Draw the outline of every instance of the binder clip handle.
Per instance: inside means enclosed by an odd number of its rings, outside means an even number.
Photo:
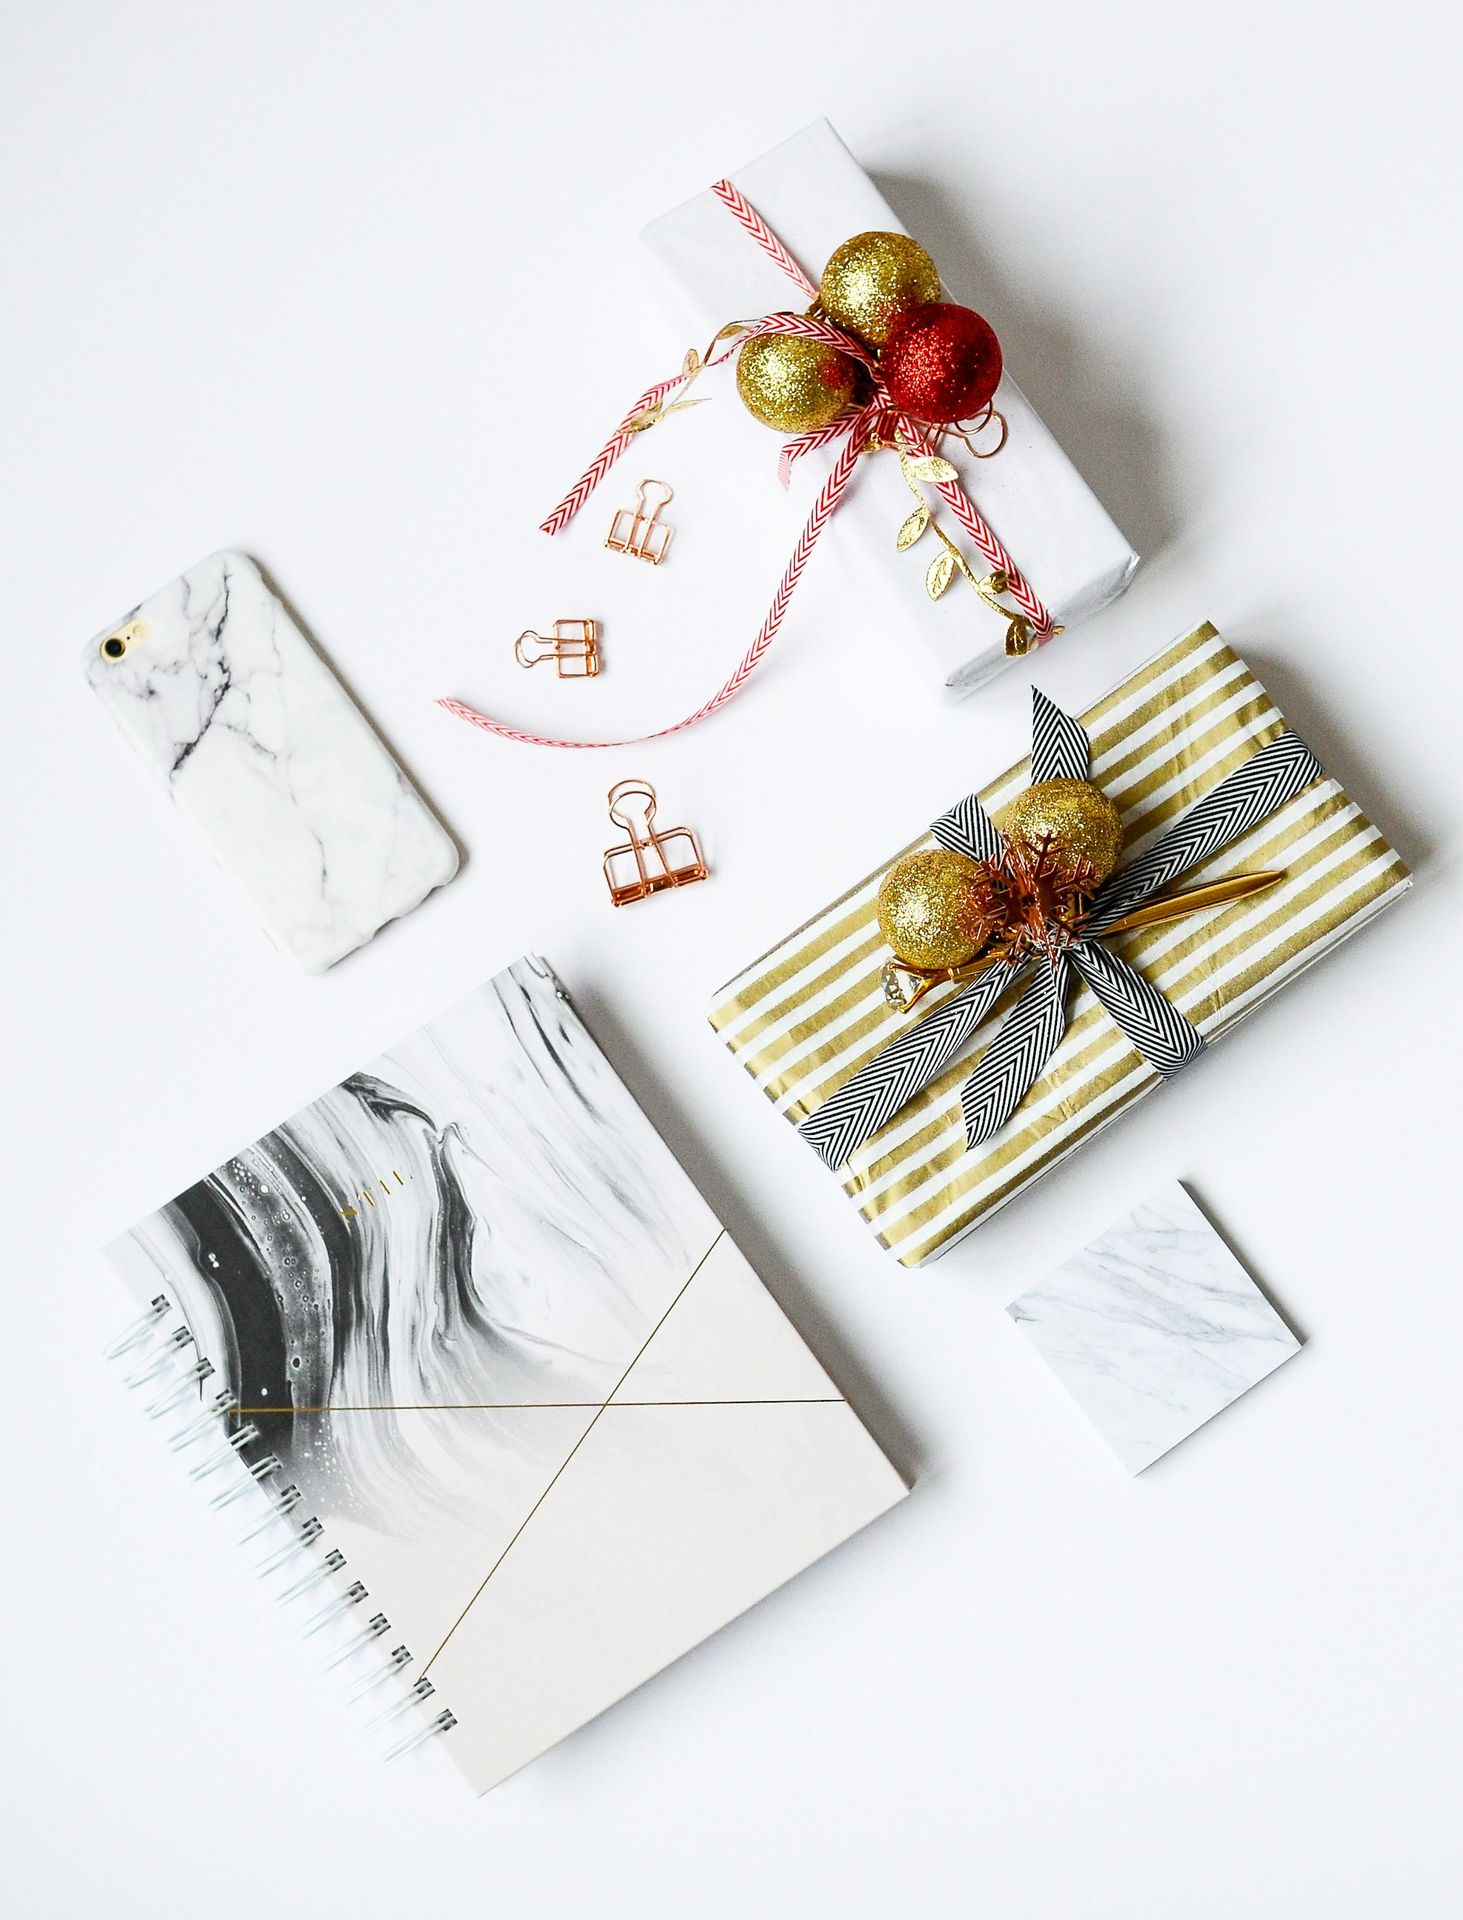
[[[530,629],[520,634],[514,646],[514,657],[519,667],[530,668],[551,660],[559,678],[593,678],[599,673],[598,624],[594,619],[556,619],[551,636],[543,636]]]

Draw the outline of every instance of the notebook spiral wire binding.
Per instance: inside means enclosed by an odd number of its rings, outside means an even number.
[[[317,1515],[293,1519],[304,1497],[296,1484],[273,1485],[284,1464],[274,1452],[246,1457],[263,1438],[260,1427],[240,1416],[237,1396],[224,1389],[189,1414],[167,1438],[169,1450],[182,1456],[209,1439],[218,1442],[186,1467],[190,1479],[203,1483],[221,1469],[230,1469],[228,1485],[209,1499],[211,1508],[223,1508],[254,1491],[265,1501],[265,1511],[238,1537],[241,1547],[283,1525],[291,1536],[256,1564],[256,1576],[269,1581],[287,1569],[294,1575],[274,1597],[283,1608],[335,1580],[347,1567],[346,1555],[337,1548],[319,1548],[325,1528]],[[191,1396],[200,1397],[216,1370],[210,1359],[196,1352],[194,1335],[186,1323],[167,1325],[175,1309],[169,1297],[162,1293],[103,1350],[105,1359],[129,1362],[123,1381],[130,1390],[163,1384],[144,1409],[152,1421],[179,1413]],[[338,1628],[370,1597],[363,1582],[352,1579],[304,1619],[300,1632],[308,1639],[334,1624]],[[390,1618],[378,1611],[339,1641],[323,1669],[329,1672],[355,1659],[390,1633]],[[436,1697],[435,1685],[423,1674],[365,1724],[368,1731],[379,1732]],[[401,1643],[347,1693],[347,1704],[357,1704],[403,1674],[415,1656]],[[382,1757],[389,1762],[401,1758],[458,1724],[450,1710],[443,1709],[390,1746]],[[307,1555],[311,1564],[296,1573],[294,1565]]]

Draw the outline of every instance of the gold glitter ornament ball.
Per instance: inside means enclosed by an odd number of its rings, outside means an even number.
[[[990,929],[986,915],[977,904],[975,863],[959,852],[938,848],[905,856],[892,867],[882,883],[877,900],[877,918],[882,935],[898,959],[913,967],[933,969],[960,966],[973,957],[987,941]]]
[[[1049,835],[1052,845],[1072,857],[1086,859],[1094,869],[1100,883],[1114,870],[1122,850],[1123,832],[1121,818],[1113,802],[1090,781],[1061,777],[1034,784],[1017,797],[1007,810],[1003,827],[1007,836],[1037,847]]]
[[[852,403],[862,383],[859,364],[825,342],[790,335],[766,334],[748,341],[738,354],[736,374],[738,393],[745,406],[759,421],[784,433],[797,434],[827,425]]]
[[[819,301],[826,316],[876,350],[884,344],[895,320],[908,310],[940,299],[940,277],[934,262],[925,250],[906,235],[888,232],[867,232],[852,237],[837,248],[826,265],[819,290]]]

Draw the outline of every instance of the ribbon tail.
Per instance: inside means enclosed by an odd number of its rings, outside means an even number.
[[[1089,936],[1101,934],[1107,926],[1174,879],[1207,860],[1280,809],[1322,775],[1320,763],[1297,735],[1288,731],[1267,744],[1192,807],[1144,854],[1112,877],[1098,893],[1088,924]]]
[[[647,389],[627,414],[591,464],[540,524],[540,530],[552,537],[576,514],[635,437],[639,430],[636,423],[668,394],[684,384],[690,376],[682,372]]]
[[[1057,778],[1065,778],[1084,781],[1088,778],[1090,749],[1087,735],[1080,723],[1059,708],[1033,685],[1033,721],[1031,767],[1032,783],[1038,783]]]
[[[1139,1053],[1166,1078],[1177,1074],[1203,1051],[1206,1044],[1198,1030],[1162,993],[1120,957],[1088,940],[1069,950],[1070,963]]]
[[[1043,966],[1011,1010],[961,1091],[968,1146],[975,1148],[998,1131],[1021,1104],[1063,1037],[1066,1025],[1067,956],[1061,956],[1050,966]]]
[[[960,994],[943,1003],[874,1056],[800,1126],[798,1131],[830,1168],[838,1169],[898,1112],[940,1074],[981,1025],[1018,975],[999,963],[990,967]]]
[[[779,315],[757,323],[733,322],[719,330],[704,356],[693,352],[679,372],[645,390],[629,411],[591,464],[540,524],[540,530],[552,537],[572,519],[636,436],[679,407],[698,405],[700,401],[684,400],[662,407],[667,396],[698,378],[702,373],[720,365],[748,339],[776,329]],[[716,350],[722,340],[731,343]]]
[[[800,576],[826,522],[838,504],[857,463],[859,447],[851,435],[825,481],[787,567],[759,634],[729,679],[695,712],[669,725],[641,735],[615,740],[575,740],[546,736],[507,725],[453,698],[440,698],[436,703],[465,721],[497,737],[525,744],[557,748],[598,749],[636,745],[677,734],[715,713],[739,692],[775,639]]]

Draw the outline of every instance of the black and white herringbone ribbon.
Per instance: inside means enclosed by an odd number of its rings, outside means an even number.
[[[1083,727],[1033,687],[1033,727],[1032,782],[1060,777],[1086,779],[1089,765],[1089,744]],[[929,832],[939,845],[978,861],[998,860],[1003,850],[1002,836],[973,793],[933,822]]]
[[[1070,971],[1075,971],[1146,1061],[1166,1076],[1179,1072],[1203,1050],[1202,1036],[1160,991],[1096,939],[1114,921],[1279,810],[1323,773],[1319,763],[1297,736],[1288,732],[1263,747],[1190,809],[1141,856],[1106,882],[1097,895],[1083,936],[1052,962],[1013,969],[999,961],[868,1061],[798,1129],[830,1167],[838,1168],[949,1066],[1013,985],[1039,965],[961,1090],[967,1142],[973,1148],[1002,1128],[1023,1101],[1063,1037]],[[1033,688],[1033,779],[1087,777],[1089,744],[1081,726]],[[973,794],[938,819],[931,830],[938,843],[982,860],[998,857],[1003,843],[999,833]]]
[[[972,1144],[990,1137],[1011,1117],[1061,1041],[1065,1029],[1069,963],[1065,953],[1049,964],[1041,964],[981,1057],[979,1072],[971,1075],[962,1089],[961,1102],[968,1141]]]
[[[1295,733],[1286,732],[1259,750],[1188,811],[1141,856],[1110,879],[1097,896],[1088,924],[1089,938],[1101,933],[1104,927],[1253,828],[1323,774],[1320,763]]]
[[[1204,1046],[1201,1035],[1188,1019],[1129,965],[1090,939],[1074,946],[1068,956],[1073,967],[1114,1021],[1143,1057],[1167,1078],[1175,1074],[1194,1059]]]
[[[800,1131],[830,1168],[840,1166],[953,1061],[994,1009],[996,1002],[1020,974],[1000,965],[986,971],[960,993],[939,1005],[932,1013],[904,1031],[801,1124]]]
[[[1033,784],[1059,778],[1084,780],[1088,778],[1090,748],[1087,736],[1080,723],[1060,709],[1038,689],[1033,688],[1033,739],[1031,759],[1031,776]]]
[[[975,860],[994,860],[999,858],[1002,848],[1001,835],[974,795],[970,795],[932,824],[931,833],[937,843],[949,850],[960,852]]]

